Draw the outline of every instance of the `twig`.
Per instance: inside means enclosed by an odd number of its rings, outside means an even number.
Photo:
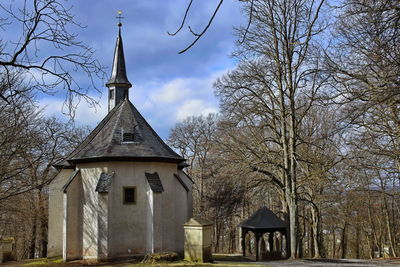
[[[186,9],[184,17],[180,26],[176,32],[175,33],[171,33],[167,31],[168,35],[173,36],[175,36],[183,27],[185,23],[187,15],[190,9],[191,5],[193,1],[194,0],[191,0],[187,7],[187,9]]]
[[[179,52],[178,54],[181,54],[185,52],[190,49],[193,45],[197,43],[197,42],[204,34],[210,26],[212,23],[218,11],[224,0],[220,0],[219,4],[218,5],[214,11],[214,12],[207,25],[200,34],[195,34],[192,32],[197,38],[188,46],[184,49]]]

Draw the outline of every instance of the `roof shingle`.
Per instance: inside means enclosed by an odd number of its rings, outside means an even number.
[[[113,171],[111,174],[101,173],[95,191],[101,193],[108,193],[111,187],[113,178],[115,173]]]
[[[70,155],[66,160],[71,163],[78,162],[88,162],[106,160],[130,160],[143,161],[172,162],[179,163],[185,160],[177,154],[168,146],[162,140],[146,121],[139,112],[128,99],[126,99],[108,113],[108,114],[89,135]],[[135,142],[123,142],[123,133],[132,133],[135,137]]]
[[[145,173],[145,175],[152,191],[155,193],[160,193],[164,191],[163,186],[161,182],[160,178],[157,172],[153,173]]]
[[[251,217],[239,224],[240,227],[251,229],[267,229],[286,228],[286,223],[278,217],[270,210],[265,207],[264,207],[253,213]]]
[[[65,194],[68,187],[79,173],[80,172],[79,168],[78,170],[75,170],[67,180],[67,181],[63,187],[62,186],[62,190]]]

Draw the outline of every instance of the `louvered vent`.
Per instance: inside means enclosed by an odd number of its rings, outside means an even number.
[[[137,141],[135,139],[135,137],[134,133],[123,133],[123,142],[133,142]]]

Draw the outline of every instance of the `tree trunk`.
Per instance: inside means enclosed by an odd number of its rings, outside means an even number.
[[[361,243],[360,236],[360,231],[359,226],[356,226],[356,245],[355,243],[356,247],[355,252],[357,260],[358,259],[360,259],[360,241]]]
[[[297,206],[291,198],[288,202],[289,217],[289,221],[290,241],[290,258],[293,259],[297,257],[297,244],[298,238],[297,240],[298,235],[297,212]]]
[[[341,258],[345,258],[347,253],[347,224],[346,222],[342,230],[341,245]]]
[[[388,237],[390,248],[390,253],[392,257],[397,257],[395,249],[395,244],[393,239],[392,229],[390,221],[390,217],[388,207],[387,198],[384,192],[383,194],[384,210],[385,218],[385,222],[387,230]]]
[[[369,190],[368,192],[367,190],[368,208],[368,218],[370,226],[372,230],[373,242],[373,247],[378,249],[379,257],[380,255],[380,248],[377,233],[375,224],[373,219],[372,216],[371,205],[372,207],[370,196]],[[373,253],[373,257],[375,257],[374,252]]]
[[[29,259],[34,259],[35,257],[36,239],[37,228],[37,224],[36,215],[34,217],[32,228],[31,235],[29,243]]]
[[[369,248],[369,258],[372,259],[373,259],[373,253],[374,249],[372,237],[366,233],[366,238],[367,244]]]
[[[333,229],[332,238],[333,238],[332,251],[332,258],[336,258],[336,238],[335,229]]]
[[[319,223],[320,225],[319,218],[319,213],[317,209],[313,204],[311,207],[311,220],[312,234],[313,240],[312,238],[313,246],[313,250],[314,248],[313,255],[314,258],[318,258],[322,257],[320,256],[319,229]]]

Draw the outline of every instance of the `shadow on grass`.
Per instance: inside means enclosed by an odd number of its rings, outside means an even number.
[[[305,261],[316,262],[326,263],[341,264],[360,264],[360,262],[352,261],[353,260],[339,259],[330,259],[320,258],[316,258],[314,259],[304,259]],[[363,262],[363,264],[368,264],[364,262]],[[370,263],[373,264],[375,263]]]
[[[212,257],[214,261],[218,261],[235,262],[245,262],[254,261],[246,257],[244,257],[240,254],[213,254]]]

